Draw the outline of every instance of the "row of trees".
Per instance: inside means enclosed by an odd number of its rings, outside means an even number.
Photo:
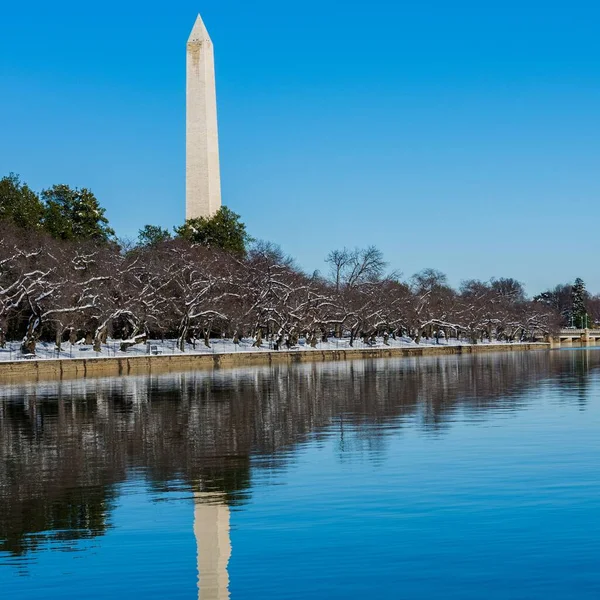
[[[129,248],[133,244],[126,240],[117,240],[102,207],[92,191],[86,188],[78,189],[64,184],[54,185],[38,195],[16,175],[12,173],[0,179],[0,222],[11,224],[28,233],[45,233],[58,240],[83,242],[90,241],[98,245],[116,245]],[[138,245],[151,246],[174,237],[244,255],[246,245],[250,239],[238,215],[224,206],[211,219],[201,218],[188,220],[182,226],[173,228],[173,234],[168,230],[158,226],[147,225],[139,232]]]
[[[211,336],[254,337],[257,346],[268,336],[277,346],[294,344],[303,335],[313,345],[332,336],[349,336],[351,345],[359,336],[368,341],[378,336],[409,336],[419,343],[422,337],[458,337],[474,342],[481,339],[518,340],[539,338],[574,319],[594,318],[600,302],[589,296],[580,280],[570,290],[568,311],[564,305],[565,285],[529,301],[521,284],[513,279],[470,280],[453,290],[442,273],[428,269],[407,280],[386,271],[387,264],[378,248],[333,250],[326,259],[330,273],[306,275],[274,245],[251,241],[239,216],[224,207],[210,219],[193,219],[170,231],[150,224],[141,230],[137,243],[118,242],[93,192],[56,184],[38,196],[14,174],[0,180],[0,345],[7,339],[23,338],[23,352],[33,353],[39,339],[54,337],[59,350],[65,339],[73,343],[83,337],[99,351],[109,335],[123,340],[122,349],[151,337],[176,337],[181,349],[201,338],[209,346]]]
[[[515,340],[543,336],[558,324],[557,312],[542,303],[527,300],[521,285],[512,279],[465,282],[458,291],[451,288],[443,274],[429,269],[404,282],[394,274],[385,274],[385,261],[377,248],[332,252],[328,258],[332,277],[305,274],[277,248],[265,243],[254,243],[245,255],[202,245],[180,238],[166,239],[125,251],[117,245],[60,241],[42,233],[25,236],[16,227],[4,224],[0,233],[0,342],[22,336],[24,352],[35,352],[36,341],[53,335],[59,348],[65,339],[74,342],[84,336],[99,351],[109,335],[123,340],[123,349],[152,337],[177,337],[180,348],[200,338],[209,346],[211,335],[226,335],[238,342],[241,337],[253,336],[258,346],[269,335],[278,346],[294,344],[302,334],[312,345],[331,336],[349,335],[352,343],[359,335],[368,341],[376,336],[410,336],[418,342],[423,337],[461,336],[473,341],[485,338]]]

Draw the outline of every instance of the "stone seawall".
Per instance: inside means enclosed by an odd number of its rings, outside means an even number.
[[[496,352],[538,350],[550,349],[550,344],[540,343],[525,343],[519,344],[470,345],[458,346],[409,346],[405,348],[372,348],[344,350],[268,351],[221,354],[140,356],[130,357],[66,359],[59,359],[0,362],[0,384],[29,381],[37,381],[91,377],[108,377],[112,376],[154,374],[195,370],[206,370],[313,362],[365,359],[468,354]]]

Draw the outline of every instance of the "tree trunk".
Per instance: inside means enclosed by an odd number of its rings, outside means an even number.
[[[352,327],[350,331],[350,339],[349,346],[353,348],[356,331],[354,327]]]
[[[98,353],[102,351],[102,346],[103,340],[107,340],[106,334],[108,327],[108,321],[105,321],[97,328],[93,339],[93,346],[93,350]],[[91,338],[91,335],[92,334],[86,334],[86,345],[92,342],[88,337]]]
[[[260,348],[262,345],[262,329],[258,328],[256,332],[255,339],[253,346],[254,347]]]
[[[180,325],[178,342],[177,342],[179,350],[182,352],[185,352],[185,343],[187,338],[189,327],[189,317],[187,314],[182,320]]]
[[[39,332],[41,321],[38,315],[34,313],[31,316],[28,323],[27,331],[21,346],[21,352],[24,354],[31,354],[35,355],[36,351],[36,345],[39,338]]]

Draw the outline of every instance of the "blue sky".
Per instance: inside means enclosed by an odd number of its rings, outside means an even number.
[[[101,4],[35,1],[3,5],[0,42],[0,175],[15,171],[37,191],[58,182],[93,189],[119,235],[133,237],[146,222],[170,227],[183,221],[185,193],[185,41],[200,11],[215,43],[224,204],[241,214],[253,236],[277,242],[307,270],[326,269],[322,259],[333,247],[378,245],[392,267],[408,275],[428,266],[445,271],[454,285],[467,278],[513,276],[526,283],[529,293],[581,275],[592,291],[600,291],[597,236],[593,223],[600,220],[600,42],[597,34],[600,6],[595,2],[512,1],[355,1],[307,0],[303,2],[210,0],[167,3],[106,1]]]

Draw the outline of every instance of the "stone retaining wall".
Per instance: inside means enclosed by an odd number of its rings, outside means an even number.
[[[105,377],[125,375],[136,375],[240,367],[267,366],[273,364],[288,364],[308,362],[382,358],[448,355],[550,349],[550,344],[540,343],[470,345],[458,346],[409,346],[405,348],[371,348],[351,350],[321,350],[244,352],[224,354],[137,356],[133,357],[58,359],[0,362],[0,383],[6,383],[90,377]]]

